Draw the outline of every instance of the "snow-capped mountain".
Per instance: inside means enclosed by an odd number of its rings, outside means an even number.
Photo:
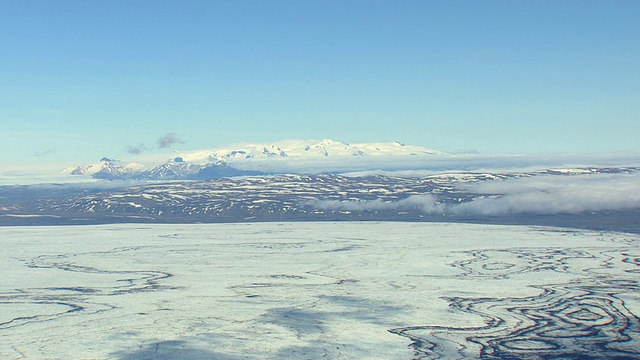
[[[111,159],[104,156],[99,162],[92,164],[68,168],[62,171],[74,175],[89,175],[96,178],[103,178],[120,177],[134,174],[143,170],[147,167],[145,165],[136,162],[124,163],[118,160]]]
[[[201,180],[247,175],[256,175],[260,173],[249,171],[244,171],[233,168],[227,163],[223,161],[217,161],[202,165],[187,163],[181,158],[175,158],[175,159],[154,167],[148,170],[143,170],[131,177],[138,180],[159,180],[168,179],[173,180],[178,179]]]
[[[397,159],[413,157],[440,155],[445,153],[439,151],[400,143],[375,143],[353,144],[326,139],[319,141],[288,140],[273,144],[249,144],[206,150],[183,152],[167,161],[144,161],[147,165],[137,162],[129,163],[104,157],[98,163],[65,169],[68,174],[90,176],[97,179],[115,180],[120,179],[147,180],[197,180],[244,175],[256,175],[266,173],[295,172],[314,172],[307,166],[321,163],[321,167],[317,167],[315,172],[362,169],[370,164],[378,165],[380,158],[390,158]]]
[[[181,157],[186,161],[196,163],[209,162],[219,160],[224,160],[230,162],[242,160],[255,160],[279,158],[318,158],[389,156],[440,155],[445,153],[440,151],[417,146],[406,145],[400,142],[386,143],[367,143],[353,144],[327,139],[319,141],[299,140],[286,140],[271,144],[244,144],[205,150],[181,153]]]
[[[120,161],[106,158],[101,159],[99,163],[86,166],[80,166],[64,170],[72,175],[89,175],[94,178],[108,180],[121,180],[125,179],[138,180],[199,180],[246,175],[254,175],[258,172],[237,170],[233,168],[223,161],[216,161],[205,164],[194,164],[186,162],[179,156],[164,163],[155,166],[147,167],[138,163],[124,163]]]

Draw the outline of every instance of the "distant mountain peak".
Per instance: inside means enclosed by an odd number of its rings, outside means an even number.
[[[161,163],[155,162],[145,165],[138,163],[128,163],[106,157],[102,158],[98,163],[70,168],[64,171],[74,175],[89,175],[95,178],[111,180],[121,179],[152,180],[168,180],[205,179],[230,176],[263,174],[253,169],[261,169],[269,173],[278,173],[277,166],[289,164],[293,161],[298,164],[313,162],[329,165],[329,169],[335,168],[330,164],[340,164],[342,168],[348,168],[350,164],[357,162],[354,157],[365,159],[370,158],[369,162],[378,163],[377,157],[399,158],[411,156],[429,156],[445,154],[439,151],[416,146],[406,145],[400,142],[380,143],[367,143],[351,144],[326,138],[321,140],[286,140],[268,144],[245,144],[208,150],[182,152]],[[250,166],[259,163],[264,165],[261,167]]]
[[[391,156],[420,155],[435,155],[444,154],[443,152],[418,146],[407,145],[401,142],[383,143],[371,143],[351,144],[326,138],[321,140],[286,140],[270,144],[245,144],[232,147],[223,147],[211,150],[207,155],[206,159],[210,161],[214,159],[226,159],[235,161],[249,159],[262,159],[292,157],[296,158],[311,157]],[[202,155],[202,151],[192,154],[184,154],[185,160],[190,161],[202,161],[197,155]]]

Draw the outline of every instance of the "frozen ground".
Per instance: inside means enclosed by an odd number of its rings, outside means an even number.
[[[637,358],[640,354],[640,288],[640,249],[637,235],[516,226],[422,223],[274,223],[179,225],[118,225],[63,227],[0,227],[0,358],[5,359],[278,359],[355,358],[400,359],[425,358]]]

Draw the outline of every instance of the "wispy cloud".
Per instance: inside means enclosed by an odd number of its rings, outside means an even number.
[[[171,132],[157,139],[157,144],[158,148],[166,148],[170,147],[175,144],[182,144],[186,142],[177,137],[176,133]],[[144,144],[139,144],[137,145],[128,145],[126,148],[127,153],[134,155],[138,155],[148,151],[154,148],[150,147]]]
[[[169,133],[164,136],[158,139],[157,142],[159,148],[166,148],[171,146],[175,144],[182,144],[185,142],[180,139],[179,139],[175,133]]]
[[[127,146],[127,147],[126,151],[130,154],[131,154],[135,155],[140,154],[147,150],[146,146],[144,144],[140,144],[136,146],[131,145]]]
[[[44,157],[50,155],[54,153],[54,151],[50,149],[47,149],[42,151],[37,151],[32,154],[36,157]]]

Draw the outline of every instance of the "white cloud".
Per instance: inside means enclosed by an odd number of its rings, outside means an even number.
[[[448,209],[449,213],[458,214],[487,215],[499,215],[517,213],[556,214],[557,213],[577,213],[589,211],[624,210],[640,208],[640,173],[631,174],[592,174],[572,176],[566,176],[548,175],[517,179],[489,181],[470,186],[467,190],[487,197],[480,197],[471,202],[459,204]]]
[[[379,199],[368,201],[348,201],[326,200],[310,200],[304,204],[310,205],[318,209],[328,211],[364,211],[387,210],[410,210],[417,211],[428,214],[441,214],[444,210],[444,204],[437,204],[436,197],[430,194],[423,195],[414,195],[402,200],[396,201],[383,201]]]
[[[504,155],[449,154],[445,155],[344,157],[308,158],[239,159],[231,160],[231,165],[240,169],[269,172],[312,173],[331,172],[347,173],[356,172],[360,175],[365,174],[389,174],[400,170],[400,175],[412,173],[417,176],[452,171],[498,172],[511,171],[532,171],[543,169],[561,167],[592,167],[615,166],[640,166],[640,158],[639,154],[603,154],[581,155]]]
[[[577,213],[593,211],[640,209],[640,172],[632,174],[594,174],[569,176],[557,175],[543,175],[532,177],[504,180],[493,180],[465,186],[464,191],[479,195],[473,201],[456,204],[442,204],[436,196],[429,194],[411,196],[403,200],[388,202],[380,200],[343,202],[334,200],[328,201],[317,200],[305,203],[321,210],[337,210],[354,211],[377,210],[398,210],[415,211],[426,214],[440,214],[490,216],[529,213],[538,214]]]

